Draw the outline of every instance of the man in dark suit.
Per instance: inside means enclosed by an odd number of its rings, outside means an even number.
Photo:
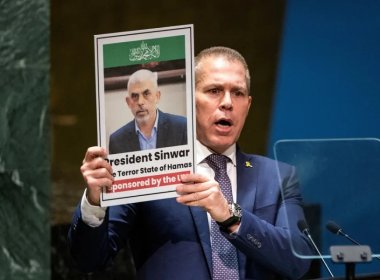
[[[292,250],[310,255],[310,247],[307,240],[297,227],[297,221],[304,219],[298,185],[293,166],[278,163],[265,157],[242,153],[236,144],[251,105],[249,70],[243,57],[237,51],[223,47],[215,47],[202,51],[196,58],[196,112],[197,132],[196,157],[197,173],[181,176],[182,184],[177,186],[177,198],[123,205],[104,208],[99,207],[99,197],[102,186],[112,185],[112,168],[104,159],[108,153],[99,147],[92,147],[87,150],[81,169],[87,187],[81,203],[75,213],[69,235],[71,252],[79,266],[85,271],[93,271],[105,266],[128,241],[132,249],[138,279],[284,279],[299,279],[308,269],[310,261],[299,258],[293,254]],[[226,162],[222,173],[215,167],[214,158]],[[230,189],[227,195],[226,186]]]
[[[158,110],[158,104],[160,100],[161,93],[158,87],[157,78],[157,73],[146,69],[142,69],[133,73],[128,80],[126,102],[135,118],[131,121],[111,134],[109,144],[109,154],[129,152],[141,150],[168,147],[187,144],[187,126],[185,117],[166,113]]]

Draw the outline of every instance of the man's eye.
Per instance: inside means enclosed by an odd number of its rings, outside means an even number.
[[[243,96],[246,94],[242,91],[235,91],[233,94],[236,96]]]
[[[138,98],[138,94],[132,94],[131,97],[133,100],[137,100]]]
[[[144,97],[148,97],[151,93],[150,91],[144,91],[143,93]]]
[[[213,88],[207,91],[212,94],[217,94],[221,92],[221,90],[217,88]]]

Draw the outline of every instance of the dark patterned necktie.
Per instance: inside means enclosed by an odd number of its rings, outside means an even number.
[[[213,273],[212,280],[238,280],[239,278],[238,262],[237,257],[237,250],[220,232],[219,225],[213,220],[211,220],[211,245],[212,251]],[[220,185],[222,191],[229,204],[233,202],[231,183],[227,173],[227,162],[228,158],[226,156],[218,154],[211,154],[205,159],[209,165],[215,172],[215,179]]]

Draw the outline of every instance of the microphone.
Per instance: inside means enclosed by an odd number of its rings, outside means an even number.
[[[302,233],[306,235],[311,242],[315,250],[318,254],[321,260],[328,271],[330,275],[330,276],[334,278],[334,274],[333,274],[325,261],[318,248],[314,242],[313,238],[311,236],[309,228],[305,220],[299,220],[297,224],[299,229]]]
[[[361,245],[361,244],[352,238],[347,234],[343,231],[342,227],[341,227],[333,221],[328,221],[327,225],[326,223],[326,228],[331,232],[334,234],[340,235],[343,236],[349,240],[353,243],[357,245]],[[376,258],[380,260],[380,257],[376,257]]]
[[[343,236],[348,239],[353,243],[357,245],[361,245],[360,244],[349,236],[349,235],[345,233],[341,227],[333,221],[329,221],[326,225],[326,228],[331,232],[335,234]]]

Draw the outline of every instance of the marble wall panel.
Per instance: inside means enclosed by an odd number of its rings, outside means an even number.
[[[45,0],[24,1],[0,0],[0,162],[0,279],[50,279],[50,228],[49,224],[50,214],[49,196],[50,172],[49,99],[49,2]]]

